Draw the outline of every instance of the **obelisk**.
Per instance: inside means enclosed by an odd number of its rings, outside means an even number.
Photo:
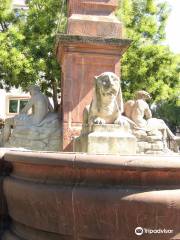
[[[61,84],[62,96],[61,107],[62,127],[63,151],[72,151],[73,147],[73,138],[79,135],[81,128],[83,112],[84,107],[90,103],[92,97],[93,81],[94,76],[106,71],[110,71],[120,75],[120,59],[122,55],[126,50],[130,44],[130,40],[122,39],[122,24],[116,17],[114,13],[118,5],[118,0],[67,0],[68,8],[68,21],[67,34],[63,35],[58,35],[57,40],[57,56],[62,68],[62,80]]]

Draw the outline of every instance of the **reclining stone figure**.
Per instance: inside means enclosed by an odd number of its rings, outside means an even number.
[[[12,118],[8,118],[5,120],[4,135],[4,141],[7,142],[11,134],[11,126],[15,127],[15,126],[19,125],[30,126],[38,126],[45,117],[47,116],[48,112],[53,112],[53,108],[49,101],[49,99],[44,95],[40,92],[40,88],[37,86],[31,86],[29,89],[29,90],[31,97],[30,99],[26,105],[22,110],[20,114]],[[32,110],[32,114],[28,116],[28,112],[31,108]]]
[[[27,104],[22,110],[19,115],[14,116],[16,117],[6,119],[3,134],[3,142],[6,147],[20,147],[37,150],[58,150],[60,146],[59,144],[60,134],[60,130],[59,123],[58,114],[54,113],[54,110],[47,96],[43,94],[38,86],[30,86],[29,90],[31,97]],[[29,110],[31,110],[31,114],[28,114]],[[13,130],[10,128],[13,127]]]
[[[164,144],[164,147],[167,148],[167,137],[178,143],[180,139],[179,137],[175,136],[166,124],[162,119],[152,118],[152,113],[147,102],[145,101],[150,99],[152,99],[151,98],[150,94],[145,91],[141,90],[142,91],[137,91],[135,94],[135,100],[130,100],[125,103],[124,108],[124,115],[130,119],[134,122],[133,128],[136,129],[143,130],[146,132],[160,131],[162,134],[162,140]]]

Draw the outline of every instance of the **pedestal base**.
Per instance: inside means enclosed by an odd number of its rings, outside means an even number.
[[[80,137],[75,140],[75,145],[74,143],[75,148],[74,150],[78,152],[84,152],[96,154],[123,154],[127,155],[132,154],[136,154],[136,138],[125,129],[122,127],[118,125],[112,124],[107,124],[105,125],[93,125],[92,128],[91,132],[86,134],[86,133],[81,135]]]
[[[119,76],[120,72],[120,58],[130,44],[130,40],[110,38],[90,37],[85,36],[63,35],[59,35],[57,41],[57,55],[62,67],[62,79],[61,84],[62,94],[61,111],[62,115],[63,143],[63,151],[73,151],[73,138],[80,135],[84,107],[91,103],[94,81],[94,76],[97,76],[106,71],[113,72]]]
[[[93,16],[87,15],[73,14],[68,20],[68,34],[75,35],[88,36],[107,37],[108,35],[109,39],[111,37],[121,38],[122,36],[122,24],[113,16]]]

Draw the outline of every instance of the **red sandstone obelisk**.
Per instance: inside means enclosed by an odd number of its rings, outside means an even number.
[[[67,34],[57,36],[57,57],[62,67],[62,81],[61,85],[62,95],[61,109],[62,125],[62,137],[63,141],[62,146],[63,151],[73,151],[73,138],[79,135],[81,130],[83,110],[86,105],[90,104],[92,97],[93,84],[94,76],[106,71],[110,71],[120,75],[120,59],[122,55],[126,50],[130,44],[130,41],[126,39],[122,39],[122,23],[115,17],[114,12],[118,4],[118,0],[67,0],[68,8],[68,23]]]

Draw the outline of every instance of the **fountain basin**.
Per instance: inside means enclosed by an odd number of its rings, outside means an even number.
[[[11,229],[4,234],[3,240],[54,240],[58,239],[69,240],[121,240],[138,239],[141,237],[135,234],[135,229],[140,226],[144,232],[141,238],[146,239],[156,239],[160,240],[173,239],[177,239],[180,232],[180,156],[155,156],[139,155],[129,156],[77,154],[73,153],[10,152],[5,155],[5,160],[9,162],[12,166],[12,171],[9,177],[4,180],[4,190],[8,205],[9,214],[12,220]],[[151,233],[145,233],[149,230],[166,230],[169,232]]]
[[[6,176],[7,169],[5,165],[3,157],[4,155],[4,151],[0,151],[0,240],[1,238],[1,234],[2,234],[4,229],[7,222],[7,209],[5,200],[3,190],[3,181],[5,174]]]

